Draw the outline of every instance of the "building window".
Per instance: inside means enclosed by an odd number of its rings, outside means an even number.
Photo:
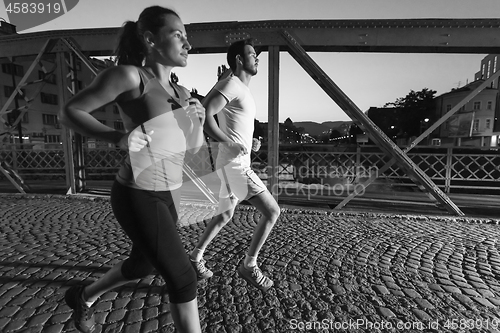
[[[491,64],[491,60],[489,61],[488,62],[487,77],[488,79],[490,76]]]
[[[38,75],[39,79],[44,81],[45,82],[51,84],[57,84],[57,79],[55,74],[51,73],[46,73],[42,71],[38,71]]]
[[[40,94],[42,103],[56,105],[58,105],[58,96],[54,94],[47,93],[41,92]]]
[[[477,132],[479,131],[480,119],[474,119],[473,124],[472,132],[473,130],[473,132]]]
[[[489,118],[488,117],[485,121],[485,129],[491,129],[491,121],[493,121]]]
[[[473,104],[473,110],[480,110],[481,108],[481,102],[479,101],[475,101]]]
[[[99,122],[105,125],[106,125],[106,120],[102,120],[98,119]]]
[[[45,143],[59,143],[61,142],[60,137],[60,135],[46,135],[45,138]]]
[[[494,61],[493,72],[494,74],[497,70],[497,56],[495,56]]]
[[[451,104],[447,104],[446,107],[446,112],[450,111],[452,107]]]
[[[92,112],[97,112],[95,111],[100,112],[106,112],[106,111],[105,107],[101,107],[96,109]]]
[[[492,108],[493,102],[491,101],[487,101],[487,105],[486,109],[488,110],[492,110]]]
[[[56,115],[50,114],[42,114],[43,124],[46,125],[54,125],[58,124],[58,120]]]
[[[122,121],[114,121],[114,129],[119,130],[124,130],[124,125]]]
[[[4,96],[8,98],[14,93],[15,89],[14,87],[10,86],[4,86]],[[15,98],[18,99],[23,99],[23,98],[25,94],[23,90],[21,88],[20,93],[17,93]]]
[[[433,138],[431,142],[431,145],[434,146],[441,146],[441,139],[437,138]]]
[[[119,114],[119,109],[117,105],[113,105],[113,113],[115,114]]]
[[[7,115],[9,123],[13,124],[17,119],[19,114],[11,112],[12,113],[8,113],[8,115]],[[29,123],[29,121],[28,112],[25,112],[22,117],[21,122],[22,123]]]
[[[484,79],[485,75],[485,65],[483,62],[481,72],[481,79]]]
[[[15,64],[9,63],[5,63],[3,64],[2,65],[2,72],[8,74],[13,74],[20,77],[24,76],[24,70],[23,66]]]

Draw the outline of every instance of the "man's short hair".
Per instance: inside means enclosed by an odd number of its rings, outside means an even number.
[[[238,41],[231,44],[228,49],[227,54],[227,61],[230,68],[234,73],[236,69],[236,56],[239,55],[243,57],[244,57],[244,50],[246,45],[254,46],[253,40],[252,38],[248,38],[248,39]]]

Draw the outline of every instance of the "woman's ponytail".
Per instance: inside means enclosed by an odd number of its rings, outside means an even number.
[[[115,52],[116,57],[115,62],[119,65],[127,65],[142,66],[144,60],[147,52],[145,48],[144,44],[140,37],[138,33],[137,22],[127,21],[122,27],[119,39],[117,48]]]

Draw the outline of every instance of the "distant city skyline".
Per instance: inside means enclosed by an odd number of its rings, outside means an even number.
[[[367,19],[442,18],[496,18],[500,16],[500,0],[422,0],[418,1],[406,0],[315,0],[307,1],[289,0],[285,1],[275,0],[234,1],[210,0],[174,0],[162,3],[146,0],[139,3],[131,0],[84,0],[66,14],[54,20],[21,33],[52,30],[98,27],[119,27],[126,20],[136,20],[143,8],[158,4],[174,9],[179,13],[185,24],[205,22],[278,20],[289,19]],[[408,94],[412,90],[418,91],[424,88],[436,90],[438,95],[473,81],[475,73],[479,71],[481,60],[486,54],[397,54],[375,53],[311,53],[311,56],[363,112],[372,107],[380,107]],[[280,62],[280,123],[290,117],[294,122],[305,121],[346,121],[350,119],[322,90],[288,54],[282,52]],[[216,81],[218,66],[226,63],[225,54],[190,55],[187,67],[174,69],[181,83],[189,89],[196,88],[201,95],[206,94]],[[250,86],[257,104],[257,120],[267,123],[268,83],[267,53],[261,53],[259,74],[253,78]],[[0,6],[0,17],[8,20],[4,6]]]

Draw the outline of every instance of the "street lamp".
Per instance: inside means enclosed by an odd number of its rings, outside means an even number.
[[[428,118],[426,118],[420,121],[420,134],[422,134],[428,127],[428,122],[431,120]],[[430,144],[429,143],[429,137],[426,137],[426,145]]]

